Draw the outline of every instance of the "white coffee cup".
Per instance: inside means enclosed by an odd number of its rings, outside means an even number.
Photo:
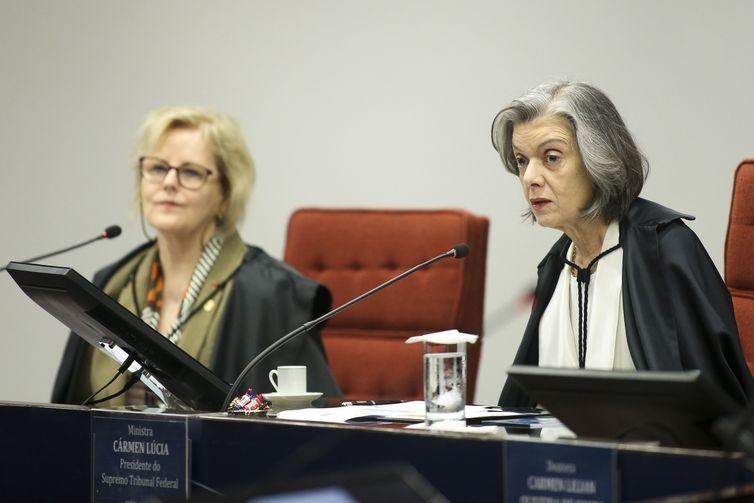
[[[277,369],[274,369],[269,372],[269,380],[276,391],[282,395],[298,395],[306,393],[307,388],[306,377],[306,366],[278,366]]]

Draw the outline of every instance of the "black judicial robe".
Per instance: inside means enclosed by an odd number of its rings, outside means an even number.
[[[303,276],[289,266],[267,255],[262,249],[247,245],[242,264],[234,275],[209,368],[227,382],[232,383],[251,359],[282,336],[329,311],[332,298],[327,288]],[[251,385],[257,391],[272,391],[268,376],[269,371],[279,365],[307,365],[307,386],[309,390],[323,392],[323,397],[340,397],[341,393],[329,369],[319,333],[316,328],[289,342],[271,354],[252,371],[241,392]],[[87,397],[82,396],[75,385],[88,355],[94,348],[82,338],[72,333],[66,345],[54,387],[51,402],[79,404]],[[117,270],[138,254],[153,246],[152,242],[138,248],[116,263],[98,272],[93,281],[101,289]]]
[[[743,356],[729,292],[712,261],[695,233],[685,225],[682,219],[694,220],[692,216],[682,214],[653,202],[639,198],[633,203],[620,223],[620,241],[623,247],[623,279],[622,290],[627,342],[636,370],[671,371],[699,369],[706,378],[724,390],[738,403],[745,404],[754,395],[754,383]],[[539,323],[555,289],[571,240],[564,234],[539,264],[534,306],[514,361],[517,365],[538,365]],[[534,402],[522,388],[508,379],[499,398],[501,406],[533,406]]]

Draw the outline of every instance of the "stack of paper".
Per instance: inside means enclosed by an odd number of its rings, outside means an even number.
[[[425,421],[425,403],[421,401],[411,401],[392,404],[378,405],[358,405],[329,408],[312,408],[282,411],[276,416],[282,419],[342,423],[382,422],[396,422],[419,423]],[[546,411],[535,409],[507,409],[496,406],[483,406],[467,405],[466,410],[466,420],[472,422],[478,422],[497,419],[509,419],[542,415],[547,415]]]

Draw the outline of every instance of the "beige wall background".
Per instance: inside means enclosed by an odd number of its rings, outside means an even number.
[[[754,70],[753,1],[514,1],[386,0],[378,2],[335,0],[195,2],[0,0],[0,262],[31,257],[87,239],[114,222],[124,227],[124,236],[52,259],[48,263],[74,267],[86,277],[144,240],[137,221],[130,215],[134,177],[129,168],[136,129],[149,109],[168,104],[198,104],[230,113],[240,121],[259,169],[259,183],[241,230],[245,239],[281,257],[288,215],[299,206],[460,207],[491,217],[484,344],[476,403],[495,403],[521,335],[528,314],[515,307],[515,299],[534,283],[536,265],[559,234],[520,221],[524,203],[516,179],[505,173],[490,144],[489,127],[494,114],[513,98],[542,81],[565,78],[589,81],[605,90],[618,107],[652,165],[644,196],[698,217],[692,224],[721,271],[733,171],[742,158],[754,156]],[[0,400],[47,401],[68,330],[26,297],[5,272],[0,277],[1,348],[0,353]]]

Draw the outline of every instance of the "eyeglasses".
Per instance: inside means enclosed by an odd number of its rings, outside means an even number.
[[[177,167],[172,166],[165,161],[157,157],[147,156],[141,156],[139,160],[140,169],[142,177],[149,182],[162,182],[171,170],[175,170],[179,184],[186,189],[193,190],[199,189],[213,172],[209,169],[203,166],[192,163],[185,163]]]

